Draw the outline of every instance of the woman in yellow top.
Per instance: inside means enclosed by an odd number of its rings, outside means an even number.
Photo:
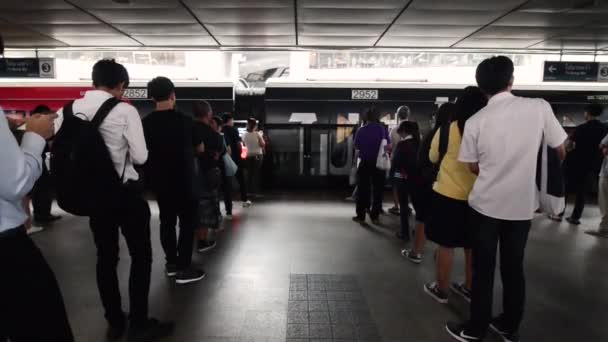
[[[437,252],[437,281],[425,284],[424,291],[441,303],[448,303],[447,293],[449,288],[469,301],[472,281],[472,271],[471,244],[468,233],[471,223],[471,210],[467,202],[468,196],[473,187],[476,177],[465,164],[457,161],[465,123],[468,119],[487,104],[487,97],[476,87],[466,87],[456,103],[456,109],[453,117],[454,121],[450,124],[447,150],[441,161],[439,152],[441,129],[434,136],[429,154],[430,160],[435,163],[440,162],[438,177],[433,187],[434,191],[429,218],[426,229],[428,239],[438,244],[439,248]],[[466,282],[462,283],[450,283],[451,274],[454,252],[454,248],[465,248],[465,264]]]

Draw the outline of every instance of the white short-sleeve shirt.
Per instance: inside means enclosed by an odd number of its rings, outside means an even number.
[[[550,147],[558,147],[566,141],[567,135],[554,114],[549,104],[543,99],[517,97],[508,92],[503,92],[492,97],[487,105],[466,122],[459,157],[460,162],[478,163],[480,171],[469,198],[470,206],[483,215],[497,219],[510,220],[531,220],[538,205],[538,192],[536,180],[537,156],[543,136]]]

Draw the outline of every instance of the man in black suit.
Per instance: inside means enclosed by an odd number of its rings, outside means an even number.
[[[602,140],[608,133],[608,128],[598,119],[603,111],[603,107],[599,104],[593,103],[585,106],[585,116],[586,122],[578,126],[570,138],[573,149],[570,153],[567,170],[568,176],[568,192],[572,192],[576,193],[575,205],[571,215],[567,220],[571,224],[578,225],[584,209],[588,180],[591,175],[596,176],[599,172],[600,167],[603,159],[599,147]]]

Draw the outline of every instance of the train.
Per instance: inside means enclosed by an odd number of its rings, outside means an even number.
[[[358,123],[360,113],[373,105],[382,113],[382,119],[389,127],[396,124],[395,111],[401,105],[408,105],[412,113],[412,119],[418,122],[423,133],[428,132],[433,123],[433,114],[442,103],[455,101],[464,85],[446,85],[398,82],[360,82],[304,81],[296,82],[282,78],[268,80],[263,91],[239,91],[232,82],[177,82],[176,86],[177,108],[186,113],[191,113],[192,101],[204,99],[211,103],[215,113],[234,113],[239,131],[243,132],[248,118],[252,117],[259,120],[261,129],[268,142],[262,173],[264,187],[269,188],[343,188],[348,186],[348,178],[352,164],[353,132]],[[70,100],[81,97],[83,93],[92,87],[85,83],[68,83],[29,82],[24,84],[0,83],[0,105],[7,115],[27,116],[36,105],[45,104],[53,109],[58,109]],[[582,107],[589,102],[608,104],[608,90],[596,85],[582,86],[576,85],[547,84],[540,86],[522,86],[514,89],[515,95],[544,98],[551,104],[557,116],[568,131],[584,121]],[[133,104],[143,116],[154,109],[154,104],[148,97],[145,83],[134,82],[125,93],[125,100]]]

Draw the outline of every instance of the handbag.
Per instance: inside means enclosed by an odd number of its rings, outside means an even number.
[[[382,139],[378,153],[376,164],[376,167],[381,170],[387,171],[390,170],[391,166],[391,162],[389,154],[386,150],[386,147],[388,143],[386,139]]]
[[[232,158],[228,153],[224,153],[223,157],[223,161],[225,170],[225,175],[229,177],[235,176],[238,170],[238,166],[237,165]]]

